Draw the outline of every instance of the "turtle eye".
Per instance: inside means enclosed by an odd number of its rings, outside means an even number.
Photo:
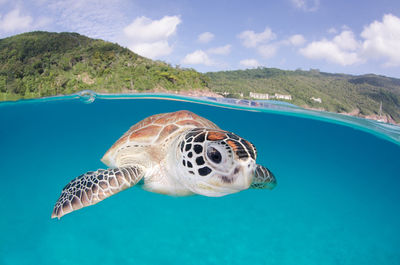
[[[218,164],[220,163],[222,159],[222,155],[221,154],[217,149],[213,147],[209,147],[207,150],[207,155],[210,160],[215,163]]]

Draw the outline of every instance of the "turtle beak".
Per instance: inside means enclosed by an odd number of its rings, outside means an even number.
[[[251,186],[251,188],[260,189],[268,189],[272,190],[277,184],[276,178],[275,177],[273,173],[268,169],[267,168],[260,165],[257,165],[255,171],[254,170],[253,182]]]

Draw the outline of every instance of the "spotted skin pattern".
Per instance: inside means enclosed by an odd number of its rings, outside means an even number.
[[[185,135],[185,139],[181,142],[180,147],[181,152],[184,154],[182,163],[187,169],[188,174],[194,175],[198,174],[201,176],[207,176],[214,170],[208,166],[205,160],[210,159],[214,160],[215,163],[219,163],[220,159],[219,154],[211,152],[206,152],[206,142],[216,142],[226,150],[229,157],[236,156],[241,160],[256,159],[257,153],[255,146],[246,140],[233,133],[221,130],[204,128],[195,128]],[[221,176],[223,182],[229,183],[233,180],[227,177]]]
[[[59,219],[64,215],[84,207],[95,204],[110,196],[135,185],[142,177],[142,171],[137,167],[125,167],[127,168],[112,169],[106,170],[100,169],[93,172],[88,172],[76,178],[64,187],[59,198],[54,207],[52,218],[57,218]]]

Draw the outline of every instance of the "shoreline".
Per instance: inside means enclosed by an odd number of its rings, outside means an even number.
[[[191,97],[198,98],[202,97],[225,98],[221,95],[209,90],[177,90],[173,91],[165,89],[160,87],[160,88],[153,89],[145,92],[134,90],[123,89],[119,94],[161,94],[165,94],[186,96]],[[373,115],[366,115],[360,114],[360,110],[356,109],[350,112],[330,112],[333,113],[347,116],[351,116],[384,123],[393,125],[400,126],[400,123],[396,123],[390,116],[386,114],[381,116],[375,114]],[[304,105],[300,106],[294,105],[304,109],[325,112],[329,112],[322,108],[315,108]],[[93,91],[94,93],[99,94],[116,94],[114,93],[109,93],[109,91],[100,91]],[[257,101],[252,99],[247,99],[231,98],[238,100],[246,100]],[[53,95],[56,96],[66,96],[61,94],[59,95]],[[36,99],[47,98],[48,97],[41,97]],[[23,99],[25,98],[21,98],[15,101]],[[33,98],[26,98],[29,99],[35,99]],[[286,102],[285,100],[281,102]]]
[[[389,115],[382,115],[380,118],[379,115],[373,114],[375,115],[366,115],[360,114],[359,110],[357,109],[350,112],[330,112],[333,113],[347,116],[351,116],[379,122],[396,125],[396,126],[400,126],[400,123],[396,123]],[[307,106],[298,106],[300,107],[309,110],[320,111],[329,112],[321,108],[314,108]]]
[[[396,123],[389,115],[382,115],[380,118],[379,115],[366,115],[360,114],[359,110],[357,109],[350,112],[331,112],[334,113],[349,116],[372,120],[379,122],[381,122],[395,125],[400,126],[400,123]],[[177,93],[171,93],[169,92],[169,94],[176,94],[185,96],[198,97],[208,97],[225,98],[219,94],[216,93],[211,91],[201,91],[193,90],[191,91],[174,91]],[[321,109],[314,108],[307,106],[297,106],[305,109],[310,110],[322,111],[327,112],[326,110],[319,108]],[[167,91],[163,91],[162,92],[163,93],[168,93]],[[158,92],[150,92],[152,93],[156,93],[161,91],[156,91]],[[285,102],[287,101],[283,101],[281,102]]]

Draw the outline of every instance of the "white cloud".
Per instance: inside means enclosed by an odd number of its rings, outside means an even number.
[[[346,30],[340,34],[336,36],[331,40],[327,40],[325,39],[318,41],[313,42],[309,44],[304,48],[300,49],[300,53],[304,56],[311,59],[323,59],[329,62],[336,63],[345,66],[354,64],[364,61],[359,57],[358,51],[360,47],[360,43],[354,38],[353,32]]]
[[[240,65],[241,65],[248,68],[255,68],[261,65],[260,64],[256,59],[245,59],[240,61]]]
[[[291,45],[296,46],[300,46],[304,44],[306,40],[305,39],[301,34],[294,34],[296,35],[292,35],[288,40]]]
[[[19,8],[15,8],[15,9],[6,14],[4,17],[0,16],[0,31],[7,32],[11,32],[23,30],[28,30],[32,25],[32,21],[33,21],[32,17],[28,15],[24,15],[20,14],[20,10]]]
[[[291,0],[292,3],[295,8],[308,12],[313,12],[318,10],[319,6],[319,0]]]
[[[304,56],[311,59],[322,59],[345,66],[354,64],[364,62],[368,59],[372,59],[385,60],[384,66],[389,67],[393,67],[400,66],[400,18],[390,14],[386,14],[381,21],[375,21],[365,27],[361,34],[362,40],[357,40],[348,26],[342,26],[342,32],[330,40],[324,39],[310,43],[305,48],[300,49],[300,53]],[[336,29],[332,28],[327,32],[335,33]]]
[[[191,65],[197,65],[201,64],[203,65],[210,66],[223,65],[220,63],[218,63],[213,60],[210,56],[211,54],[218,55],[228,55],[231,51],[231,45],[227,45],[213,48],[206,50],[208,51],[201,50],[197,50],[193,52],[186,55],[181,61],[182,64]]]
[[[157,41],[155,42],[145,43],[141,43],[133,44],[130,46],[128,48],[137,53],[143,56],[151,58],[156,58],[168,55],[172,52],[172,48],[168,43],[167,41]]]
[[[237,37],[242,40],[243,45],[248,48],[254,48],[261,56],[265,58],[269,58],[273,57],[276,53],[280,45],[285,44],[285,41],[271,43],[272,40],[276,39],[276,34],[267,26],[264,31],[260,33],[256,33],[249,30],[241,32]],[[290,42],[286,41],[286,45]]]
[[[215,35],[209,32],[205,32],[201,34],[198,37],[198,41],[202,43],[207,43],[214,39]]]
[[[266,27],[264,31],[260,33],[256,33],[253,31],[248,30],[246,31],[241,32],[238,36],[238,38],[242,40],[242,44],[246,47],[248,48],[252,48],[256,47],[261,44],[264,44],[276,38],[276,34],[272,32],[271,28]]]
[[[360,43],[356,40],[352,31],[346,30],[344,31],[342,31],[342,33],[338,35],[333,38],[333,43],[338,46],[341,50],[348,50],[353,51],[359,48],[360,47]]]
[[[159,20],[152,20],[146,17],[142,16],[137,18],[129,25],[124,28],[124,34],[132,40],[139,42],[144,42],[149,43],[166,39],[172,35],[176,32],[177,26],[182,22],[178,16],[165,16]]]
[[[336,45],[332,42],[325,40],[321,40],[323,41],[313,42],[306,47],[300,50],[300,53],[306,57],[312,59],[324,59],[330,62],[339,64],[343,66],[351,65],[356,63],[360,61],[359,57],[358,57],[357,53],[353,52],[343,51]]]
[[[214,64],[207,54],[207,53],[202,50],[197,50],[194,52],[186,55],[182,61],[183,64],[194,65],[199,64],[203,64],[209,66],[213,65]]]
[[[360,36],[365,39],[362,45],[362,53],[365,57],[370,58],[383,58],[387,60],[384,66],[400,66],[400,18],[390,14],[385,14],[382,21],[375,21],[368,26],[364,28]]]
[[[331,34],[336,34],[337,32],[336,28],[332,27],[330,28],[329,28],[327,32]]]
[[[123,31],[129,42],[128,47],[135,52],[143,56],[148,57],[153,59],[158,57],[167,55],[171,53],[173,49],[168,42],[168,39],[176,33],[177,27],[181,22],[180,18],[177,16],[165,16],[159,20],[152,20],[144,16],[136,18],[130,25],[125,27]]]
[[[228,45],[218,47],[209,49],[208,48],[207,53],[211,54],[224,55],[228,55],[231,51],[231,45],[228,44]]]
[[[262,45],[257,48],[257,52],[263,57],[267,59],[273,57],[276,53],[278,49],[278,46],[273,44],[269,45]]]

